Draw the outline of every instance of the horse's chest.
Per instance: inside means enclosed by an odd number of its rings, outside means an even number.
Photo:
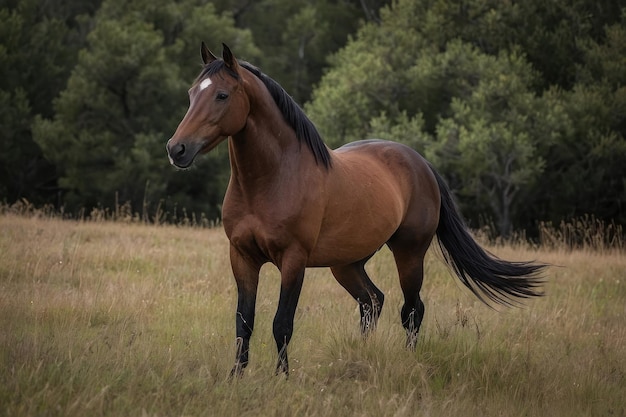
[[[283,222],[274,220],[264,217],[257,216],[253,214],[248,214],[230,219],[224,218],[224,224],[227,235],[231,243],[239,252],[260,263],[269,262],[276,262],[281,258],[284,251],[293,239],[289,230],[281,226]]]
[[[323,199],[306,199],[299,193],[281,193],[275,192],[259,193],[253,198],[233,187],[227,192],[223,208],[223,219],[225,230],[232,245],[243,254],[279,265],[285,251],[296,249],[304,253],[308,253],[312,250],[320,230],[323,211],[322,207]]]

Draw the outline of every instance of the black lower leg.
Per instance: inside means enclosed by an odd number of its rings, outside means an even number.
[[[300,269],[292,276],[285,271],[281,271],[283,275],[291,277],[291,280],[283,279],[277,312],[273,324],[273,332],[277,347],[278,355],[278,360],[276,369],[276,373],[283,373],[288,375],[289,371],[289,367],[287,353],[287,348],[293,333],[294,318],[298,301],[302,287],[304,275],[304,268]],[[284,282],[290,282],[286,285]]]
[[[402,309],[401,314],[402,323],[407,333],[407,339],[406,344],[409,349],[415,350],[416,346],[418,333],[425,313],[425,306],[419,297],[414,305],[409,305],[405,304]]]
[[[278,358],[275,373],[277,375],[283,373],[288,376],[289,372],[288,358],[287,351],[287,347],[288,343],[286,337],[280,347],[277,343],[278,354]]]
[[[230,375],[231,377],[238,376],[242,376],[244,369],[248,366],[249,339],[245,339],[241,337],[237,337],[236,342],[236,353],[235,364],[232,369]]]
[[[236,316],[236,347],[235,364],[231,372],[231,376],[239,376],[243,374],[243,370],[247,367],[249,360],[249,342],[253,331],[254,323],[254,313],[255,305],[254,298],[248,300],[244,297],[240,297],[238,309]]]
[[[360,327],[361,333],[366,337],[372,329],[374,320],[374,312],[371,304],[365,303],[359,301],[359,307],[361,320],[360,323]]]
[[[278,359],[275,372],[278,376],[281,372],[288,376],[289,372],[289,367],[287,351],[287,347],[293,331],[293,321],[285,323],[281,323],[280,320],[274,320],[274,333],[278,354]]]
[[[373,290],[369,291],[369,302],[362,302],[359,298],[359,304],[361,320],[361,324],[360,328],[363,335],[366,336],[371,332],[375,330],[377,323],[381,313],[384,300],[384,294],[374,286]]]

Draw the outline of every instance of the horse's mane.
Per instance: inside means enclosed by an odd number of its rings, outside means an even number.
[[[289,94],[278,83],[262,72],[256,67],[245,61],[239,61],[239,65],[253,74],[262,81],[270,93],[274,101],[282,113],[285,120],[294,130],[298,139],[306,144],[313,154],[317,163],[322,164],[328,169],[331,165],[331,156],[319,133],[314,125],[301,108]],[[238,74],[233,71],[227,66],[223,60],[217,59],[206,65],[198,77],[198,80],[208,76],[214,75],[222,70],[226,70],[228,74],[238,79]]]

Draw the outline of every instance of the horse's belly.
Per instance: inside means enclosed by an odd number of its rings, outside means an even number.
[[[321,267],[350,264],[366,258],[370,256],[383,246],[393,233],[393,231],[374,239],[371,238],[364,240],[362,235],[353,234],[350,236],[334,236],[334,238],[323,238],[318,244],[310,255],[307,265],[309,267]]]

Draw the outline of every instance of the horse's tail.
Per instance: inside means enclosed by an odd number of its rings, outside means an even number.
[[[438,241],[445,260],[465,286],[469,288],[480,300],[488,304],[488,300],[496,303],[510,306],[519,304],[516,299],[543,295],[539,290],[543,280],[539,273],[548,265],[531,262],[511,262],[500,259],[482,248],[478,244],[469,233],[462,219],[459,214],[447,185],[438,173],[431,167],[440,189],[441,199],[440,218],[437,230]]]

